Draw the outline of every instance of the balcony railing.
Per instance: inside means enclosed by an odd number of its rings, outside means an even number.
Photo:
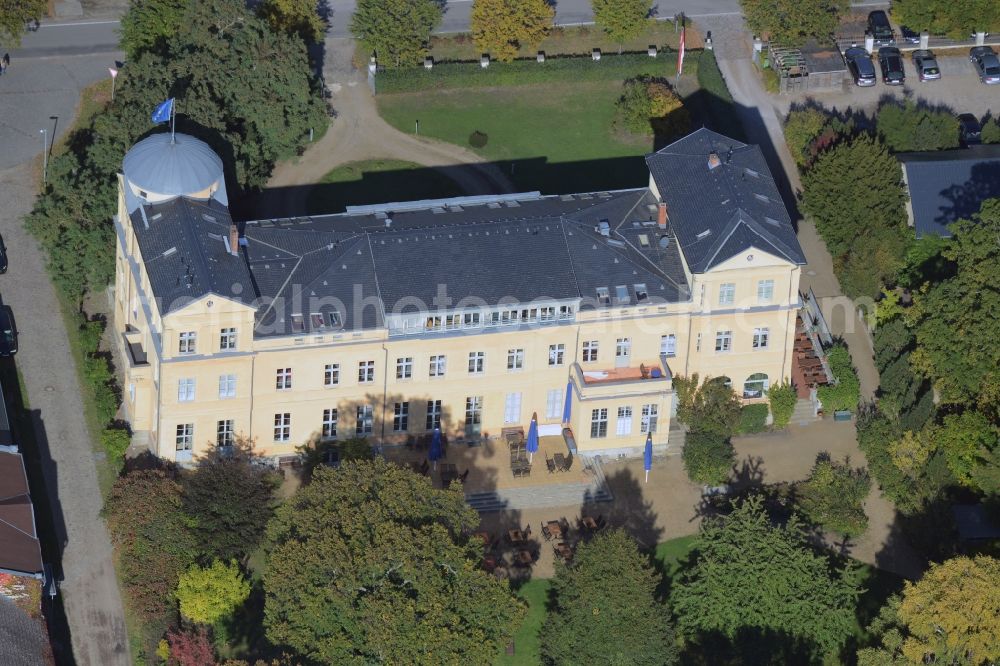
[[[672,391],[672,372],[664,355],[658,359],[641,362],[624,367],[600,368],[582,367],[578,362],[572,365],[572,379],[582,393],[594,396],[608,394],[625,389],[630,392],[635,391]]]

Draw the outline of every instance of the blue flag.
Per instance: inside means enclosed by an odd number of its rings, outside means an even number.
[[[151,118],[153,123],[169,122],[173,108],[174,99],[171,98],[158,105],[152,114]]]

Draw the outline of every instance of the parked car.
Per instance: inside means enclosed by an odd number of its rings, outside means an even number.
[[[11,308],[8,306],[0,306],[0,357],[9,357],[15,355],[18,350],[18,337],[13,315]]]
[[[970,60],[973,64],[982,83],[987,84],[1000,84],[1000,60],[998,60],[996,52],[989,46],[977,46],[970,49]]]
[[[905,26],[900,26],[900,34],[904,42],[908,44],[920,44],[920,34]]]
[[[875,46],[890,46],[895,44],[895,39],[891,25],[885,11],[879,10],[870,12],[868,16],[867,27],[867,32],[875,39]]]
[[[967,147],[973,145],[977,145],[981,143],[981,132],[982,126],[978,118],[972,114],[968,113],[962,113],[958,117],[960,132],[960,141],[963,146]]]
[[[2,236],[0,236],[0,274],[6,273],[8,268],[8,261],[6,249]]]
[[[898,48],[892,47],[881,47],[878,52],[878,58],[882,75],[883,82],[888,85],[903,85],[905,81],[905,76],[902,57]]]
[[[864,48],[858,47],[851,47],[845,51],[844,56],[849,70],[857,86],[862,87],[868,87],[876,85],[876,74],[874,65],[868,53]]]
[[[917,73],[918,79],[922,81],[936,80],[941,78],[941,73],[934,54],[931,50],[915,50],[912,55],[912,60]]]

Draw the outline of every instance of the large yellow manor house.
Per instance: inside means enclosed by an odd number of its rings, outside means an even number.
[[[537,192],[353,207],[340,214],[234,222],[230,215],[221,159],[206,144],[187,135],[154,134],[135,145],[125,157],[119,184],[114,322],[124,364],[125,411],[133,430],[158,456],[183,462],[243,435],[254,440],[257,453],[281,460],[309,441],[365,436],[375,446],[392,446],[440,427],[452,441],[474,442],[498,437],[505,427],[526,427],[536,413],[542,434],[563,434],[570,451],[588,455],[639,455],[649,432],[657,448],[669,446],[676,403],[674,376],[724,377],[746,401],[765,399],[769,386],[790,377],[803,253],[760,149],[702,129],[648,156],[649,185],[639,189],[547,196]]]

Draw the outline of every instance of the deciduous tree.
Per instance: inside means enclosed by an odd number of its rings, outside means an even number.
[[[309,44],[321,41],[325,32],[326,26],[318,11],[318,4],[316,0],[263,0],[257,9],[259,15],[277,32],[298,36],[305,42]]]
[[[682,451],[682,458],[685,470],[690,480],[698,484],[718,485],[724,483],[728,478],[735,460],[735,451],[729,439],[716,433],[693,431],[687,433]]]
[[[677,418],[689,427],[691,431],[713,433],[725,438],[731,437],[735,432],[740,420],[741,402],[727,381],[722,377],[708,378],[701,384],[699,374],[695,373],[688,377],[674,377],[674,387],[677,392],[678,404]]]
[[[617,102],[616,125],[629,132],[642,135],[654,135],[664,138],[675,138],[683,135],[690,130],[690,116],[681,99],[666,80],[659,77],[640,76],[625,81],[622,95]]]
[[[945,35],[955,38],[966,38],[973,30],[994,31],[1000,29],[1000,6],[992,0],[956,0],[952,2],[940,2],[940,0],[895,0],[892,7],[893,17],[900,25],[904,25],[915,31],[927,30],[936,35]]]
[[[619,44],[619,53],[621,53],[623,43],[628,40],[640,35],[646,26],[652,11],[652,0],[590,0],[596,24],[607,34],[608,38]]]
[[[877,109],[877,130],[889,148],[895,152],[940,150],[959,147],[959,124],[957,118],[951,110],[933,109],[909,100],[900,103],[893,100],[884,102]]]
[[[162,50],[168,40],[178,33],[183,23],[183,17],[190,4],[190,0],[131,0],[128,9],[121,19],[119,29],[119,42],[128,59],[132,60],[145,50]]]
[[[474,0],[471,12],[471,28],[473,39],[478,49],[496,59],[505,62],[513,60],[520,48],[536,48],[547,35],[551,27],[555,14],[554,8],[545,0]]]
[[[351,21],[351,32],[368,50],[376,52],[379,64],[390,67],[417,65],[426,57],[431,34],[441,22],[443,3],[437,0],[359,0]]]
[[[784,525],[773,525],[759,497],[753,497],[734,508],[729,516],[705,519],[696,546],[693,566],[683,574],[671,596],[680,632],[694,639],[702,632],[718,632],[732,640],[747,632],[774,632],[811,644],[820,653],[829,653],[840,647],[853,634],[854,610],[860,591],[854,570],[838,570],[827,556],[814,551],[799,523],[794,518]]]
[[[846,0],[739,0],[747,24],[754,34],[768,36],[772,44],[786,46],[800,46],[810,39],[826,40],[835,32],[839,24],[840,15],[844,12],[847,6]]]
[[[826,453],[822,453],[817,459],[809,477],[798,486],[798,507],[809,520],[827,529],[850,537],[859,535],[867,529],[868,521],[863,505],[871,489],[870,476],[865,468],[852,468],[846,461],[842,463],[834,461]]]
[[[19,46],[21,38],[27,26],[28,21],[41,18],[46,12],[47,4],[46,0],[0,0],[0,43],[7,43],[13,46]]]
[[[768,392],[768,396],[773,422],[773,428],[780,429],[786,427],[789,423],[797,403],[798,397],[795,388],[786,381],[778,385],[771,386]]]
[[[541,633],[543,658],[549,664],[563,664],[568,654],[580,664],[624,664],[666,666],[677,663],[677,652],[667,606],[656,598],[660,578],[650,565],[648,557],[639,552],[636,542],[621,530],[605,533],[578,547],[571,566],[558,563],[551,593],[552,605]]]
[[[215,663],[215,654],[206,629],[203,626],[189,631],[171,629],[167,632],[168,656],[166,662],[168,666],[204,666]]]
[[[266,596],[264,621],[268,637],[277,644],[288,645],[305,658],[324,663],[488,663],[508,641],[525,612],[506,584],[478,568],[482,547],[463,535],[478,524],[478,517],[458,490],[435,490],[427,478],[381,460],[345,462],[337,471],[320,466],[311,481],[280,507],[268,530],[270,546],[263,578]]]
[[[177,596],[182,616],[197,623],[212,625],[231,616],[249,597],[251,588],[235,560],[228,563],[216,559],[210,566],[204,567],[193,565],[180,576],[177,591]]]

